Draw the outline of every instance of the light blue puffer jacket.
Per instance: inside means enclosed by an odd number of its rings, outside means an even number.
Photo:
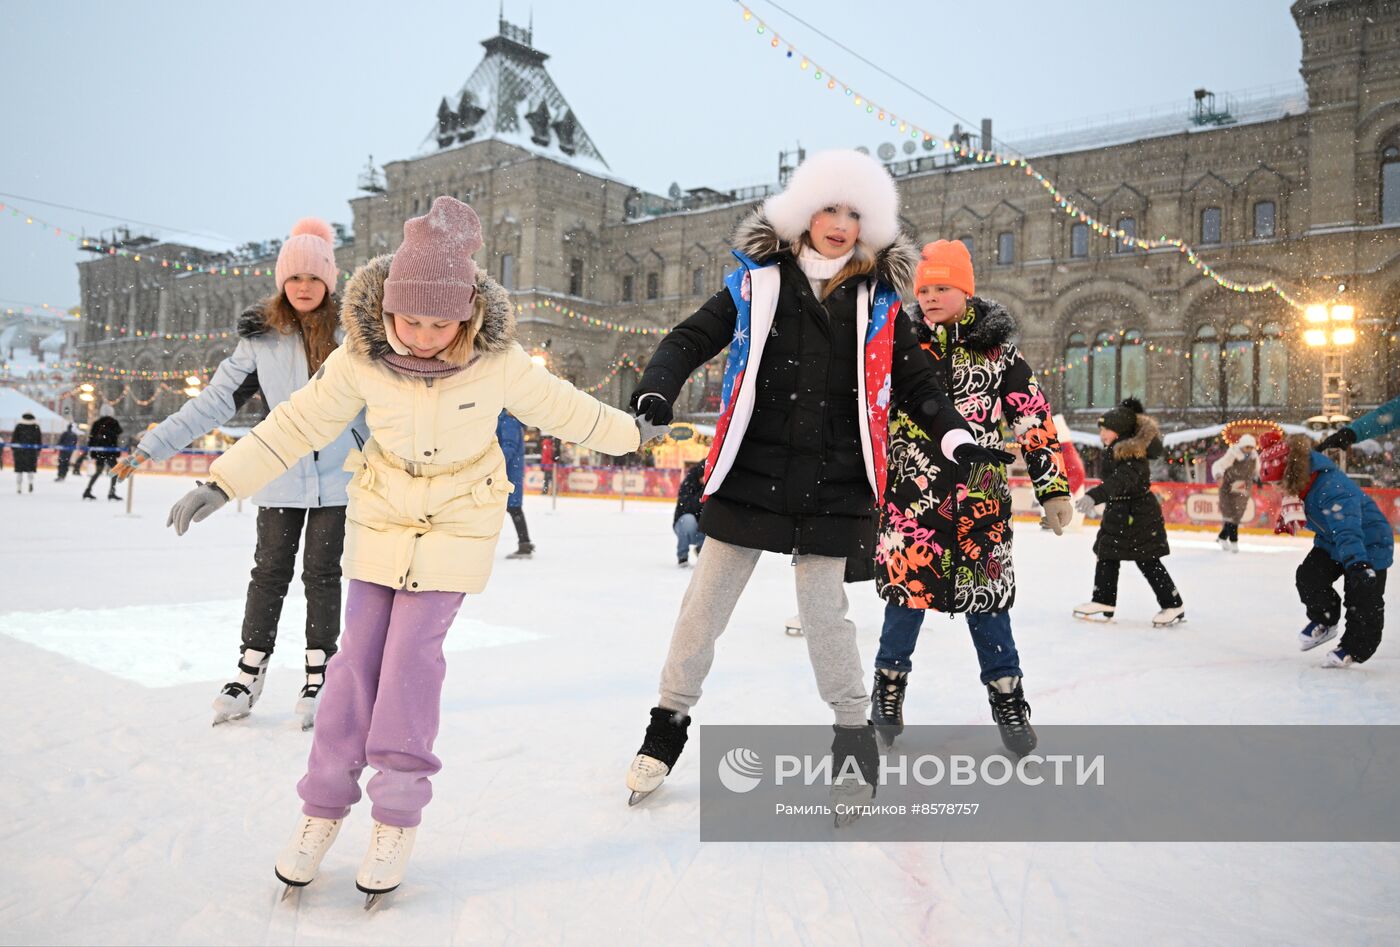
[[[137,449],[156,460],[165,460],[186,448],[194,440],[227,423],[248,399],[260,391],[269,411],[307,383],[310,378],[304,344],[299,333],[286,334],[270,329],[261,306],[254,306],[240,316],[237,327],[239,341],[233,352],[221,363],[205,389],[142,438]],[[342,470],[350,448],[362,445],[369,438],[363,412],[325,449],[302,457],[292,468],[251,497],[256,506],[307,508],[347,506],[347,487],[351,474]],[[333,313],[339,308],[333,300],[330,304]]]

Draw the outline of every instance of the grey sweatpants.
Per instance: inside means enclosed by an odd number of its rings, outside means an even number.
[[[762,552],[708,538],[682,602],[661,679],[659,706],[687,714],[700,698],[704,680],[714,660],[715,643],[724,630]],[[846,618],[848,603],[844,590],[845,558],[798,555],[795,566],[797,603],[819,694],[835,712],[835,723],[847,726],[862,726],[868,717],[869,698],[863,683],[863,668],[858,651],[854,623]]]

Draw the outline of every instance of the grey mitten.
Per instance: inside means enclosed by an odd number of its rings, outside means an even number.
[[[1043,501],[1043,506],[1046,522],[1056,535],[1062,535],[1064,528],[1068,527],[1072,520],[1073,513],[1071,501],[1067,496],[1057,496]]]
[[[197,486],[182,497],[172,508],[168,517],[167,526],[173,526],[178,535],[184,535],[192,522],[202,521],[228,502],[228,496],[218,487],[211,483],[202,483],[197,481]]]
[[[1087,516],[1091,514],[1097,505],[1096,501],[1090,495],[1086,494],[1075,501],[1075,508],[1081,513]]]
[[[638,415],[635,419],[640,435],[640,447],[652,441],[664,437],[669,433],[670,424],[660,424],[652,423],[645,414]]]

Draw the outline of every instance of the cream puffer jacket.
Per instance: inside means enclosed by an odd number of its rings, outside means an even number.
[[[487,582],[512,485],[494,432],[501,409],[547,433],[608,454],[621,455],[639,448],[639,433],[634,418],[583,393],[532,362],[516,341],[513,310],[506,292],[491,278],[479,274],[476,286],[487,302],[485,319],[476,341],[476,357],[464,370],[443,379],[422,379],[397,372],[381,360],[394,348],[383,316],[382,295],[391,257],[386,255],[364,264],[348,282],[341,311],[347,341],[329,357],[315,377],[211,465],[211,480],[231,497],[247,497],[295,463],[298,458],[331,442],[363,408],[371,437],[363,451],[352,451],[345,465],[351,472],[343,570],[345,577],[412,591],[482,592]]]

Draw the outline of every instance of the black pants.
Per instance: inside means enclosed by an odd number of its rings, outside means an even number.
[[[1314,547],[1297,568],[1295,580],[1300,599],[1304,606],[1309,620],[1331,625],[1337,624],[1342,617],[1343,601],[1333,587],[1337,578],[1346,575],[1343,587],[1345,595],[1345,629],[1340,645],[1358,663],[1368,660],[1376,651],[1381,640],[1384,621],[1384,592],[1387,570],[1376,570],[1375,581],[1362,581],[1357,577],[1345,574],[1344,568],[1321,549]]]
[[[1156,558],[1135,561],[1156,596],[1159,606],[1164,609],[1182,606],[1182,600],[1174,583],[1161,560]],[[1121,564],[1120,560],[1098,559],[1094,583],[1093,601],[1105,605],[1116,605],[1117,591]]]
[[[85,489],[84,496],[92,496],[92,488],[104,472],[114,469],[118,462],[118,455],[114,452],[97,452],[91,454],[94,464],[94,472]],[[109,489],[109,497],[116,494],[117,477],[112,474]]]
[[[521,507],[508,507],[507,511],[512,521],[520,544],[525,544],[530,542],[526,520]]]
[[[264,507],[258,511],[255,562],[248,589],[242,633],[243,646],[270,654],[274,650],[283,602],[293,575],[295,560],[304,525],[306,542],[302,565],[307,611],[305,636],[307,649],[324,649],[328,656],[336,651],[341,625],[341,563],[345,525],[345,507],[325,507],[312,509]]]
[[[1222,539],[1234,542],[1238,542],[1238,536],[1239,524],[1235,523],[1225,522],[1222,526],[1220,533],[1218,535],[1218,539]]]
[[[58,455],[57,466],[57,480],[64,480],[69,472],[69,468],[72,455],[72,451],[60,451]]]

